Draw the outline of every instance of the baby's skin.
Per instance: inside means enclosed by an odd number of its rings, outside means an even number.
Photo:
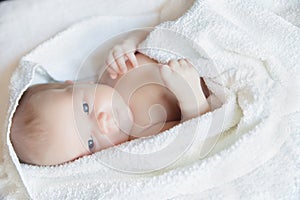
[[[185,59],[171,61],[166,65],[159,64],[145,55],[135,52],[136,44],[130,44],[131,40],[126,40],[124,43],[113,48],[106,61],[107,69],[102,75],[99,83],[83,83],[68,81],[64,83],[39,84],[31,87],[27,93],[35,92],[30,99],[31,103],[35,106],[44,129],[49,133],[44,136],[44,143],[37,147],[40,153],[36,155],[35,165],[54,165],[64,163],[118,144],[137,138],[157,134],[187,120],[199,116],[211,110],[201,86],[201,80],[192,65]]]
[[[137,110],[134,116],[134,124],[130,136],[136,136],[138,137],[156,134],[173,126],[179,123],[200,115],[210,110],[210,108],[201,86],[201,80],[193,67],[188,61],[183,59],[178,61],[172,60],[166,65],[159,64],[145,55],[139,53],[135,55],[139,65],[134,66],[130,60],[125,61],[126,69],[124,73],[115,61],[118,72],[117,76],[112,76],[111,69],[111,65],[109,65],[100,82],[112,87],[118,91],[118,92],[130,106],[133,110]],[[163,107],[151,107],[154,105],[160,105]],[[153,96],[157,95],[158,99]],[[207,89],[204,84],[204,89]],[[115,77],[113,80],[111,77]]]

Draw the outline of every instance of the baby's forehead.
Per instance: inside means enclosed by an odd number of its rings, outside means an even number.
[[[35,95],[42,91],[44,91],[51,87],[51,84],[37,84],[33,85],[27,88],[25,92],[24,92],[20,101],[20,103],[29,101],[33,99]]]
[[[31,86],[27,89],[28,91],[37,92],[41,90],[45,90],[57,88],[61,88],[66,84],[60,83],[43,83],[39,84],[36,84]]]
[[[53,83],[49,83],[47,84],[39,84],[31,86],[27,92],[28,92],[28,94],[30,101],[37,101],[41,104],[48,103],[52,103],[52,104],[61,102],[65,98],[71,96],[67,93],[62,90],[59,89],[64,89],[66,85],[62,84],[58,83],[59,84]]]
[[[52,90],[53,89],[61,89],[65,87],[65,84],[61,83],[44,83],[40,84],[36,84],[31,86],[26,90],[25,95],[28,96],[29,99],[30,97],[35,95],[36,94],[48,92]]]
[[[25,97],[27,99],[32,99],[30,98],[36,94],[41,93],[39,92],[45,91],[51,88],[52,87],[53,87],[51,83],[47,84],[49,83],[45,84],[37,84],[33,85],[28,88],[27,89],[23,95],[25,95],[22,97]]]

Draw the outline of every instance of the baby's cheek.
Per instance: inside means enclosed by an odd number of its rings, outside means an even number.
[[[111,142],[113,145],[117,145],[125,142],[129,140],[129,136],[125,133],[121,131],[117,131],[119,132],[111,133],[109,135],[110,144]]]
[[[115,133],[119,132],[119,124],[116,118],[113,118],[109,123],[109,124],[108,128],[110,133]]]

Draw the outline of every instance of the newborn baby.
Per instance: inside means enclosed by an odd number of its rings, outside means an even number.
[[[121,143],[137,138],[157,134],[174,126],[179,123],[208,112],[210,108],[206,98],[208,94],[204,82],[199,79],[198,73],[187,60],[172,60],[166,65],[159,64],[145,55],[135,52],[137,44],[135,40],[128,39],[121,45],[117,45],[110,53],[107,60],[107,69],[103,74],[99,83],[84,83],[68,81],[61,83],[38,84],[32,86],[23,94],[13,118],[11,133],[11,140],[15,150],[21,162],[36,165],[54,165],[61,164]]]

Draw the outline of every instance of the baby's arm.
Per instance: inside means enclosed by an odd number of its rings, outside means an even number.
[[[210,111],[210,107],[206,99],[201,87],[199,76],[197,72],[193,67],[187,60],[182,59],[177,61],[173,60],[168,63],[168,65],[164,65],[160,66],[161,76],[165,84],[168,88],[170,90],[174,93],[178,100],[181,111],[182,117],[181,121],[185,121],[189,119],[193,118]]]

